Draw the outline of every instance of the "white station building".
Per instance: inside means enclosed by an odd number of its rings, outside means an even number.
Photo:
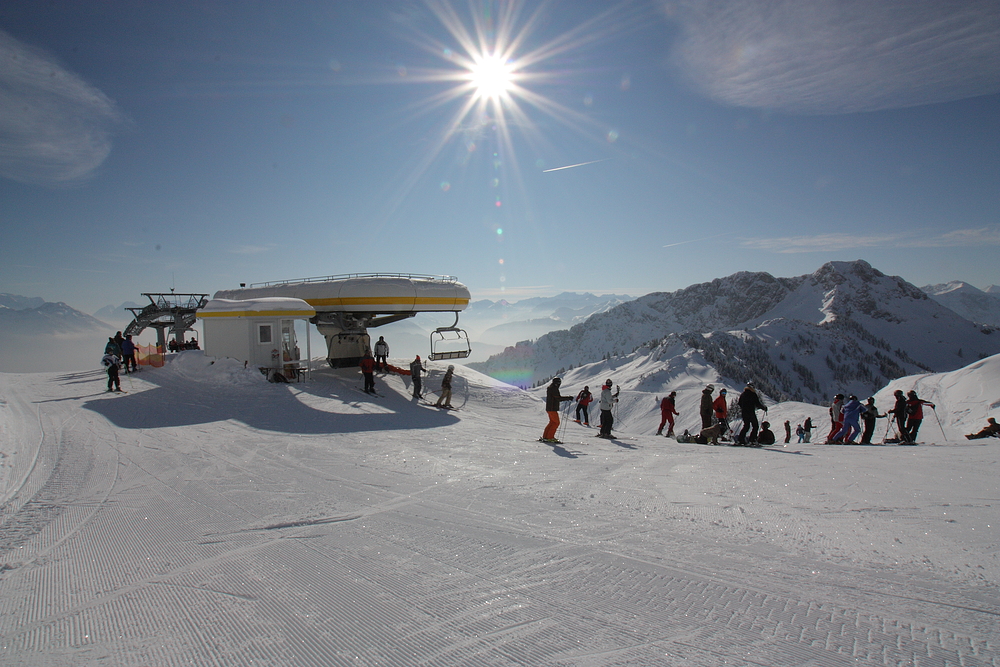
[[[260,369],[271,377],[276,372],[281,372],[287,378],[305,369],[295,331],[295,320],[308,320],[316,316],[316,310],[302,299],[277,297],[266,297],[237,300],[216,298],[208,301],[196,314],[203,324],[203,347],[206,355],[218,358],[231,358]],[[311,357],[311,345],[307,334],[305,361]]]

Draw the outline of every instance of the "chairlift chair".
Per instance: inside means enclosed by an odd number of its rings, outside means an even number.
[[[471,353],[471,346],[467,332],[457,326],[458,322],[458,311],[454,324],[448,327],[439,327],[430,333],[430,351],[429,360],[435,361],[467,358]]]

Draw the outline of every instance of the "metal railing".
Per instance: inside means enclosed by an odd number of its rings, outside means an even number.
[[[459,281],[456,276],[399,273],[349,273],[327,276],[298,279],[252,283],[247,286],[250,288],[267,287],[281,285],[338,281],[360,278],[399,278],[436,281],[454,283]]]

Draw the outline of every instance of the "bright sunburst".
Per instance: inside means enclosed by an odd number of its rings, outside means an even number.
[[[469,72],[469,80],[475,88],[475,93],[478,97],[496,101],[502,99],[512,88],[515,77],[513,65],[501,56],[489,55],[474,56],[474,62]]]

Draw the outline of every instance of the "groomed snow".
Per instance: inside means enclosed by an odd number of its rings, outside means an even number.
[[[900,380],[935,402],[943,424],[924,421],[924,442],[916,447],[795,445],[755,449],[682,444],[655,435],[654,388],[639,390],[651,377],[612,375],[625,386],[618,441],[594,439],[593,430],[568,422],[559,447],[536,442],[545,422],[541,392],[524,393],[458,366],[452,412],[411,400],[408,377],[376,377],[380,398],[364,395],[357,370],[319,370],[307,384],[269,385],[256,373],[188,351],[164,367],[124,377],[125,395],[106,394],[103,373],[0,375],[0,662],[5,665],[809,665],[999,665],[1000,647],[997,439],[966,441],[960,434],[980,428],[999,409],[1000,361],[993,357],[951,374]],[[772,425],[812,415],[822,431],[824,407],[778,404],[767,412]],[[424,385],[436,390],[445,364],[437,364]],[[575,394],[585,378],[568,376],[562,391]],[[697,423],[693,408],[682,408],[681,428]],[[680,397],[696,401],[700,377]]]

